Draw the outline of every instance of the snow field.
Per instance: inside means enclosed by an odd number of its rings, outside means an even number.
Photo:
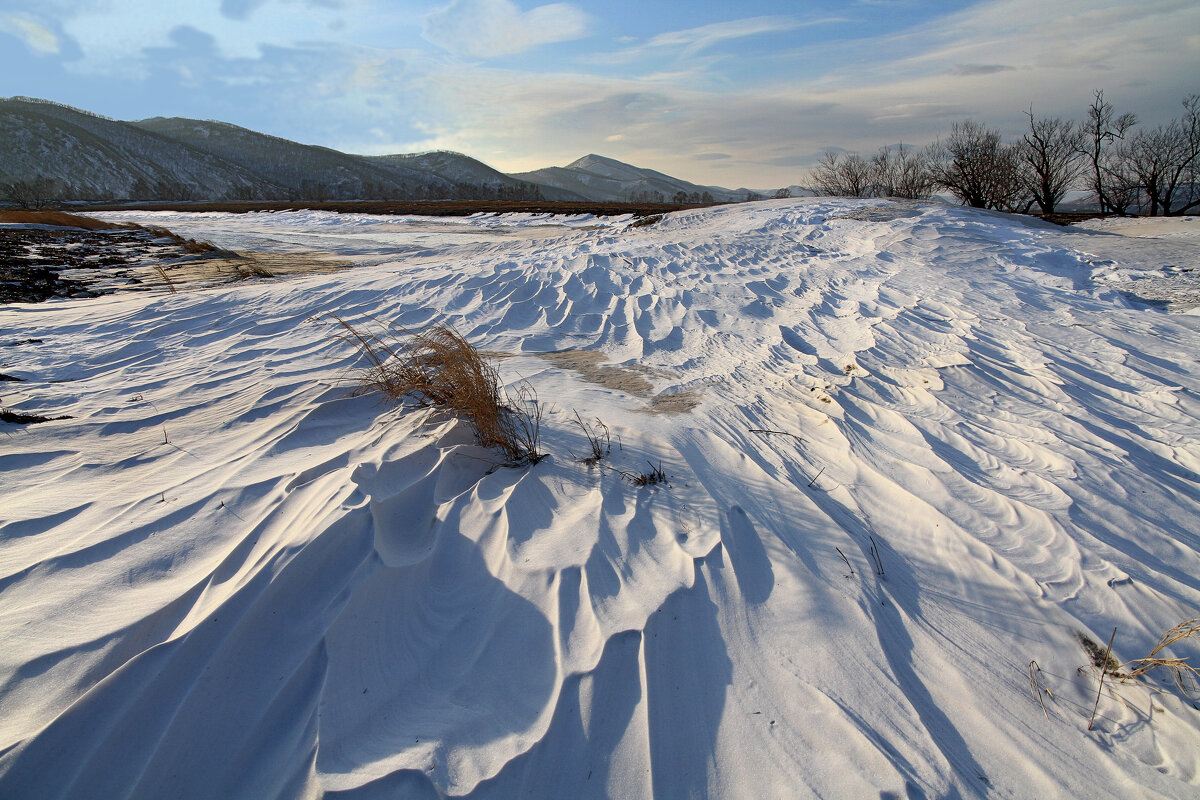
[[[145,220],[223,246],[324,249],[363,263],[347,272],[168,295],[126,295],[0,310],[7,338],[44,340],[4,351],[8,371],[30,379],[4,401],[75,419],[4,431],[0,575],[0,794],[43,797],[406,796],[740,797],[993,796],[1192,797],[1200,780],[1198,711],[1170,684],[1111,684],[1093,732],[1085,730],[1097,686],[1077,634],[1104,643],[1115,624],[1119,660],[1145,655],[1160,633],[1200,609],[1200,375],[1197,318],[1138,304],[1099,276],[1191,253],[1186,236],[1161,244],[942,206],[792,199],[679,213],[637,229],[625,219],[431,224],[316,215],[144,215]],[[458,421],[427,410],[398,410],[350,393],[354,354],[331,338],[329,312],[361,325],[449,323],[498,360],[505,381],[530,380],[546,407],[543,462],[526,469],[501,468]],[[613,470],[574,462],[588,449],[573,412],[613,428],[612,468],[636,471],[661,462],[671,486],[635,487]],[[548,351],[598,351],[609,369],[591,372]],[[1049,720],[1030,692],[1029,661],[1039,664]]]

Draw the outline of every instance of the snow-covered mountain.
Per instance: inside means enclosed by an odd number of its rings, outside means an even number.
[[[585,200],[576,193],[507,176],[468,156],[446,152],[384,156],[360,156],[263,134],[223,122],[158,117],[136,122],[119,121],[44,100],[25,98],[0,98],[0,185],[36,181],[51,183],[55,197],[66,199],[121,199],[154,200],[224,199],[243,200],[268,199],[520,199]]]
[[[478,160],[460,153],[448,151],[432,151],[423,153],[387,155],[364,158],[369,162],[390,170],[414,171],[438,176],[456,185],[484,187],[500,194],[508,192],[516,199],[532,196],[534,189],[545,200],[577,201],[589,199],[579,194],[562,188],[524,180],[500,172]]]
[[[654,170],[633,166],[617,160],[594,154],[589,154],[564,167],[551,167],[513,175],[514,178],[571,191],[589,200],[609,202],[663,201],[733,201],[746,199],[749,191],[744,189],[732,190],[715,186],[702,186],[679,179]]]
[[[0,184],[41,179],[53,182],[58,196],[71,199],[135,198],[144,199],[187,199],[191,197],[233,197],[255,192],[267,195],[283,192],[283,187],[255,174],[241,166],[148,129],[45,101],[12,98],[0,100]]]
[[[466,155],[445,151],[417,154],[377,156],[352,155],[321,146],[307,145],[217,121],[158,117],[131,123],[138,127],[174,139],[244,167],[260,175],[269,183],[285,186],[304,197],[347,199],[436,198],[540,198],[552,200],[576,200],[578,196],[548,187],[540,187],[509,177]]]

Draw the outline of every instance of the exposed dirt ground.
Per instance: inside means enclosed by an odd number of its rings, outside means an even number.
[[[117,291],[174,290],[258,277],[332,271],[350,265],[346,260],[320,253],[236,253],[184,238],[164,229],[127,224],[119,225],[87,217],[57,212],[0,211],[0,303],[35,303],[58,297],[92,297]]]

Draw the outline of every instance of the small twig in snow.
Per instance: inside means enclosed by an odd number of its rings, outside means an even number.
[[[847,558],[844,554],[839,548],[835,546],[835,549],[839,554],[847,565],[850,571],[850,575],[855,574],[853,569],[850,563]]]
[[[872,535],[869,535],[871,546],[870,553],[875,562],[877,574],[882,577],[884,573],[877,545]]]
[[[822,475],[826,468],[822,467],[820,471],[811,479],[807,485],[808,487],[812,487],[819,478]]]

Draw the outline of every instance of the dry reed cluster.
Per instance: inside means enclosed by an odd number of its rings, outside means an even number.
[[[544,457],[538,450],[541,410],[536,394],[529,384],[522,382],[513,398],[503,390],[497,371],[458,332],[447,326],[435,326],[418,333],[412,333],[395,344],[358,329],[339,317],[333,316],[341,328],[339,337],[357,347],[368,366],[361,378],[364,387],[377,390],[396,403],[414,396],[418,401],[455,413],[471,426],[478,444],[503,450],[508,465],[532,464]]]

